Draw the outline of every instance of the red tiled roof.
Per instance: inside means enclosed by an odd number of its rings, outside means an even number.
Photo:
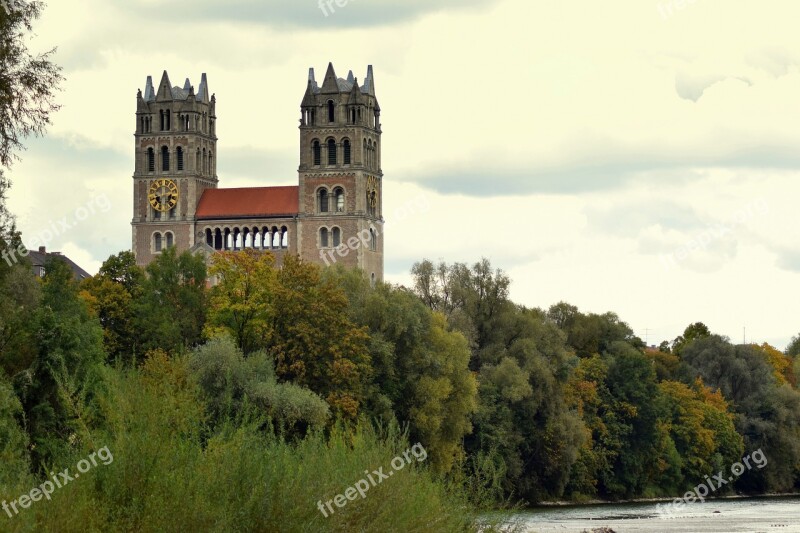
[[[299,186],[278,186],[271,187],[232,188],[224,189],[206,189],[199,202],[196,215],[198,219],[207,219],[279,216],[289,216],[296,215],[299,210]]]

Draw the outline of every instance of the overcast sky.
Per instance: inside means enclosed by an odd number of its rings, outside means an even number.
[[[676,337],[688,323],[699,321],[736,341],[767,341],[782,349],[800,329],[800,227],[797,207],[800,191],[800,6],[796,0],[611,0],[604,2],[580,0],[339,0],[323,11],[315,0],[194,0],[188,4],[153,0],[84,0],[51,3],[36,28],[38,50],[56,46],[67,80],[58,99],[63,106],[46,138],[34,140],[12,172],[11,206],[27,241],[51,227],[48,250],[62,250],[92,273],[107,256],[130,247],[136,92],[151,74],[156,83],[166,68],[174,85],[198,84],[204,71],[217,98],[220,187],[296,184],[299,109],[309,67],[315,67],[320,83],[329,60],[341,78],[351,69],[361,81],[372,63],[382,112],[386,279],[408,284],[411,264],[423,258],[472,263],[485,256],[511,276],[514,301],[544,308],[563,299],[590,312],[615,311],[651,344]],[[65,230],[58,220],[88,214]]]

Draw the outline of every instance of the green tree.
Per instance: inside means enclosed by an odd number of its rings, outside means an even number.
[[[728,404],[719,391],[713,392],[699,380],[693,388],[675,381],[665,381],[659,384],[660,393],[658,397],[660,412],[659,429],[665,432],[667,441],[662,444],[662,457],[659,476],[652,481],[666,495],[680,494],[694,486],[706,476],[711,476],[740,460],[744,445],[742,438],[736,431],[733,414],[728,411]],[[670,457],[672,450],[676,451],[678,460],[671,464]],[[670,465],[675,470],[666,473],[666,465]]]
[[[20,425],[20,421],[23,417],[23,409],[10,384],[0,376],[0,466],[0,487],[12,486],[28,473],[29,467],[28,447],[29,443],[28,436]]]
[[[17,156],[16,152],[23,149],[22,140],[31,135],[42,135],[51,122],[51,115],[61,107],[53,101],[62,79],[61,68],[51,61],[56,49],[35,55],[30,52],[25,41],[32,36],[34,21],[40,17],[44,4],[40,2],[19,3],[9,11],[0,9],[0,165],[8,167]]]
[[[201,343],[206,311],[206,265],[203,257],[186,251],[178,255],[174,247],[165,250],[145,268],[147,275],[142,287],[141,295],[135,302],[136,311],[135,328],[138,341],[136,353],[144,353],[150,350],[163,349],[169,352],[177,352],[189,349]]]
[[[206,335],[213,336],[216,332],[225,331],[233,336],[239,349],[248,354],[268,345],[271,335],[271,328],[275,307],[271,297],[274,292],[277,275],[272,254],[259,253],[253,250],[245,250],[240,252],[221,252],[214,256],[209,274],[217,281],[210,294]]]
[[[793,337],[789,345],[786,350],[785,354],[791,357],[796,358],[800,355],[800,335],[796,335],[798,336]]]
[[[102,329],[95,317],[90,314],[84,303],[78,296],[78,288],[69,266],[57,256],[47,259],[42,291],[42,304],[31,317],[37,354],[30,367],[15,376],[15,387],[24,407],[27,429],[32,444],[35,464],[40,468],[54,460],[69,446],[90,439],[87,425],[92,415],[91,401],[99,386],[99,370],[104,360]]]
[[[373,287],[361,271],[339,268],[325,270],[325,277],[344,289],[349,301],[348,312],[355,324],[368,328],[372,371],[368,389],[366,411],[371,415],[386,422],[394,419],[409,423],[411,438],[423,443],[431,456],[430,463],[438,472],[447,472],[464,459],[463,439],[472,429],[470,417],[477,407],[477,381],[469,369],[470,351],[464,336],[456,331],[449,331],[443,314],[432,310],[419,298],[407,290],[380,283]]]
[[[303,262],[293,255],[284,259],[282,267],[276,274],[276,283],[272,297],[273,307],[271,314],[270,337],[266,347],[267,353],[275,359],[278,378],[306,387],[325,398],[337,414],[350,418],[357,416],[365,397],[365,388],[370,378],[371,367],[366,328],[359,327],[350,320],[347,313],[348,301],[343,290],[330,280],[322,278],[319,266]]]
[[[745,439],[745,451],[750,452],[761,449],[769,461],[769,468],[749,470],[737,481],[736,487],[749,492],[782,491],[791,489],[798,478],[798,468],[800,458],[800,394],[787,384],[780,385],[775,376],[775,371],[759,347],[752,345],[733,346],[728,340],[716,335],[695,340],[684,349],[681,356],[695,375],[701,377],[708,386],[720,389],[726,399],[730,401],[736,414],[736,429]]]
[[[257,420],[267,420],[275,424],[284,435],[296,434],[303,436],[310,429],[323,427],[328,422],[330,411],[327,402],[309,390],[290,383],[278,383],[273,362],[263,352],[252,354],[246,359],[229,337],[218,337],[193,351],[189,360],[189,369],[201,388],[204,401],[209,408],[213,423],[219,426],[227,422],[240,423],[252,414]]]
[[[683,334],[679,336],[673,341],[672,348],[673,353],[680,355],[684,348],[697,339],[706,338],[711,336],[711,333],[707,326],[701,322],[698,322],[688,325]]]
[[[32,274],[30,266],[26,260],[9,270],[7,274],[0,278],[0,368],[8,377],[12,377],[21,371],[29,367],[35,358],[36,350],[34,336],[36,330],[32,327],[31,318],[38,308],[41,297],[41,285]]]

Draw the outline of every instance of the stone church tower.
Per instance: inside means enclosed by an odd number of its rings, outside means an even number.
[[[315,254],[326,264],[334,262],[363,269],[374,280],[383,278],[383,241],[380,107],[376,98],[372,66],[368,67],[364,84],[360,87],[351,70],[346,79],[338,78],[330,63],[321,87],[316,83],[314,69],[310,69],[306,92],[301,104],[299,187],[300,192],[299,241],[302,256],[312,258]],[[354,247],[357,238],[369,245]]]
[[[217,187],[216,166],[216,133],[215,97],[209,95],[206,73],[202,76],[197,94],[187,78],[182,89],[171,85],[168,75],[165,70],[158,88],[153,87],[152,78],[148,76],[144,95],[139,92],[137,100],[135,147],[133,246],[139,264],[147,264],[163,249],[174,245],[183,251],[194,246],[196,242],[195,228],[196,210],[204,190]]]
[[[346,79],[337,77],[331,63],[320,88],[311,69],[301,107],[298,185],[218,189],[215,96],[210,97],[205,73],[196,94],[188,78],[183,87],[172,87],[166,71],[156,89],[148,76],[145,92],[137,95],[134,186],[133,249],[138,265],[147,265],[164,250],[175,246],[179,252],[190,250],[210,256],[217,251],[251,249],[273,253],[279,266],[287,254],[297,254],[304,260],[328,266],[336,264],[359,268],[373,281],[382,281],[384,268],[380,108],[376,98],[373,71],[371,65],[361,86],[351,72]]]

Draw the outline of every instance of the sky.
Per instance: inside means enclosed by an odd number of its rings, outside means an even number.
[[[700,321],[734,341],[769,342],[782,350],[800,329],[800,223],[796,206],[800,193],[800,4],[795,0],[608,0],[403,0],[290,0],[194,0],[189,4],[151,0],[85,0],[50,4],[35,29],[34,50],[58,49],[55,57],[66,77],[53,125],[45,138],[30,140],[22,161],[12,168],[10,202],[26,242],[61,251],[93,273],[109,255],[130,248],[136,92],[151,74],[156,82],[166,69],[174,86],[188,78],[197,87],[204,71],[217,98],[218,172],[221,188],[297,184],[300,103],[311,66],[320,81],[330,60],[341,78],[351,70],[361,81],[372,64],[382,120],[386,280],[410,286],[410,267],[422,258],[472,264],[484,257],[512,278],[511,298],[522,305],[545,308],[564,300],[587,312],[615,312],[651,345],[678,336],[689,323]]]

